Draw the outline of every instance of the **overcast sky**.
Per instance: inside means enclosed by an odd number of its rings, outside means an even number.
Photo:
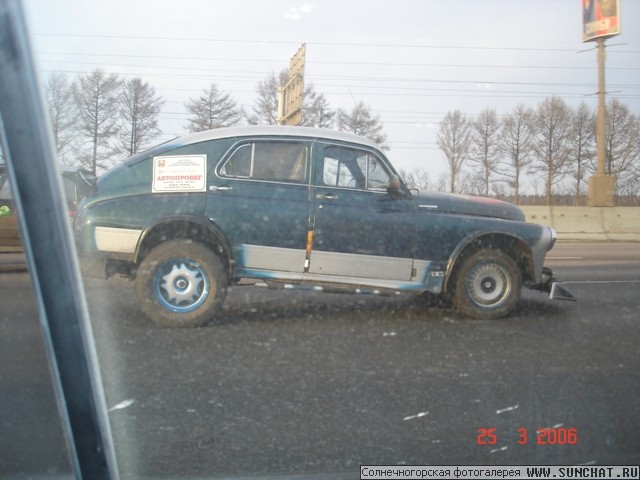
[[[362,100],[381,117],[390,147],[389,156],[398,169],[425,168],[436,178],[445,168],[445,160],[434,142],[438,124],[447,111],[458,109],[471,116],[490,106],[500,114],[508,113],[519,102],[535,106],[548,96],[557,95],[573,106],[584,100],[595,108],[597,87],[596,55],[592,43],[582,43],[581,0],[398,0],[384,1],[362,0],[126,0],[26,0],[26,7],[35,49],[43,77],[56,70],[74,76],[100,67],[127,77],[139,76],[150,83],[167,100],[159,124],[164,133],[159,142],[185,133],[186,117],[184,102],[197,96],[213,82],[249,111],[255,101],[257,84],[271,73],[283,70],[302,42],[307,44],[305,80],[326,96],[333,108],[349,109]],[[625,101],[634,113],[640,114],[640,0],[621,0],[622,34],[607,41],[607,91]]]

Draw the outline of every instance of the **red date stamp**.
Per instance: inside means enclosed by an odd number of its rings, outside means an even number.
[[[555,427],[541,428],[537,429],[534,435],[530,437],[527,429],[522,427],[517,430],[518,437],[517,442],[520,445],[525,445],[530,442],[539,445],[576,445],[578,442],[578,432],[576,428]],[[498,434],[496,428],[478,428],[477,445],[495,445],[498,441]]]

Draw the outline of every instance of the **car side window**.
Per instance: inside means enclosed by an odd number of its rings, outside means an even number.
[[[326,186],[343,187],[365,190],[385,191],[389,183],[391,176],[382,162],[376,156],[369,152],[361,150],[343,147],[332,146],[325,148],[323,162],[323,182]]]
[[[338,159],[327,157],[324,158],[323,178],[324,183],[329,186],[348,187],[356,188],[356,180],[345,163]]]
[[[358,157],[358,164],[363,171],[366,171],[367,185],[367,190],[386,191],[391,177],[384,166],[381,161],[370,153],[366,153],[365,155]]]
[[[305,181],[307,166],[307,149],[304,144],[295,142],[253,142],[238,146],[220,170],[221,176],[226,177],[246,178],[257,180],[300,183]]]

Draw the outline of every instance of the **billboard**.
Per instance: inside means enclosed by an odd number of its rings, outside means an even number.
[[[302,121],[302,107],[304,92],[304,72],[306,49],[306,44],[303,44],[292,58],[290,63],[289,74],[289,79],[287,83],[280,91],[278,111],[278,123],[284,125],[299,125]]]
[[[614,36],[620,34],[620,0],[581,0],[583,11],[583,42],[594,40],[598,38]]]

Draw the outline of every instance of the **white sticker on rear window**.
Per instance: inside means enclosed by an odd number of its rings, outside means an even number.
[[[182,156],[162,156],[154,157],[153,162],[153,174],[152,193],[173,192],[206,192],[206,155],[184,155]]]

